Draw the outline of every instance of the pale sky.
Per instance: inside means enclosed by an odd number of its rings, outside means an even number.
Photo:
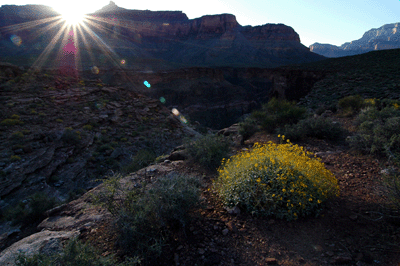
[[[144,1],[120,0],[114,0],[117,6],[128,9],[151,10],[179,10],[183,12],[191,19],[207,15],[227,13],[234,14],[241,25],[262,25],[268,23],[282,23],[292,27],[300,36],[301,42],[308,47],[315,42],[338,45],[361,38],[364,32],[372,28],[378,28],[385,24],[400,22],[400,0],[337,0],[333,1],[323,0],[252,0],[248,1],[242,0],[228,0],[178,1],[174,0],[166,1],[148,0]],[[98,0],[94,1],[80,0],[0,0],[0,5],[11,4],[17,5],[34,4],[40,4],[52,7],[59,11],[69,8],[76,10],[83,10],[87,13],[93,12],[108,4],[110,0]]]

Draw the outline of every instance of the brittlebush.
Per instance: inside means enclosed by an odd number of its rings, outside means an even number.
[[[320,213],[322,203],[328,199],[340,195],[337,180],[331,172],[325,168],[322,162],[311,153],[307,152],[301,147],[291,143],[282,136],[283,144],[277,144],[270,142],[266,144],[255,144],[252,150],[243,152],[223,161],[218,171],[219,175],[214,182],[214,188],[227,206],[238,206],[253,214],[262,215],[269,215],[290,220],[294,220],[301,216]]]

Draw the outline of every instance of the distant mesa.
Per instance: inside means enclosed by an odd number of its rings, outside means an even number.
[[[132,10],[119,7],[112,0],[108,5],[89,15],[89,19],[86,25],[93,31],[85,36],[86,42],[76,43],[80,59],[79,66],[83,69],[89,69],[94,65],[99,67],[110,68],[116,67],[116,63],[123,59],[127,62],[123,68],[138,69],[164,69],[194,67],[271,67],[317,61],[325,58],[309,51],[309,49],[300,43],[300,37],[293,28],[282,24],[267,24],[259,26],[241,26],[237,21],[235,16],[231,14],[208,15],[193,19],[188,19],[187,15],[181,11],[166,11]],[[53,39],[57,34],[62,25],[54,26],[49,22],[42,24],[34,22],[32,27],[22,27],[20,24],[58,15],[55,11],[48,7],[33,5],[24,6],[1,6],[0,11],[0,57],[4,61],[19,65],[30,66],[40,57],[42,67],[54,67],[54,59],[57,55],[61,41]],[[54,45],[53,49],[46,49],[51,41]],[[17,45],[10,40],[11,36],[18,41]],[[50,54],[43,56],[45,50]],[[90,52],[96,54],[95,58]]]
[[[328,44],[315,43],[310,46],[310,51],[326,57],[338,57],[355,55],[377,50],[397,49],[400,48],[400,23],[393,23],[391,24],[386,24],[381,27],[376,29],[372,29],[364,33],[364,35],[360,39],[345,43],[339,46]]]

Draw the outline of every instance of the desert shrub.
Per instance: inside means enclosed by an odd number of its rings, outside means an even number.
[[[148,149],[141,149],[143,150],[139,150],[132,158],[132,161],[128,165],[123,168],[123,172],[125,173],[129,173],[137,171],[149,165],[153,162],[154,162],[157,157],[155,153],[152,151]]]
[[[291,102],[286,100],[282,100],[274,98],[272,98],[267,104],[263,105],[262,110],[255,111],[251,114],[251,118],[255,119],[262,129],[272,133],[278,126],[282,126],[286,124],[292,124],[296,123],[305,116],[306,110],[304,107],[296,106],[295,102]]]
[[[83,129],[89,131],[93,130],[93,126],[89,124],[85,125],[84,124]]]
[[[192,161],[210,169],[216,169],[220,164],[222,159],[228,156],[230,149],[230,140],[223,136],[213,135],[209,134],[201,137],[195,141],[186,143],[186,149]]]
[[[80,132],[76,131],[75,131],[71,128],[68,127],[67,129],[66,127],[61,138],[65,143],[75,145],[79,143],[81,139],[81,137]]]
[[[347,115],[352,115],[360,111],[364,104],[364,99],[359,95],[350,95],[352,96],[347,96],[343,98],[338,101],[338,107],[340,111],[341,109],[342,114]]]
[[[137,265],[139,261],[132,259],[128,259],[126,263],[117,263],[117,261],[111,257],[103,257],[98,250],[91,246],[83,243],[76,239],[73,239],[68,241],[64,249],[60,252],[55,252],[51,254],[46,254],[40,253],[32,256],[28,256],[23,253],[19,254],[15,262],[17,266],[104,266],[111,265],[109,266]]]
[[[278,132],[284,135],[289,139],[293,141],[298,140],[304,139],[306,137],[313,137],[321,139],[334,140],[339,140],[343,139],[344,135],[344,130],[339,123],[335,123],[332,119],[318,116],[320,117],[311,117],[301,120],[297,124],[291,125],[285,125],[284,129],[279,129]]]
[[[255,144],[252,150],[237,154],[224,162],[219,170],[219,176],[214,182],[213,187],[227,206],[238,206],[253,214],[272,216],[289,220],[294,220],[301,216],[305,216],[314,213],[318,214],[322,203],[328,199],[338,195],[339,189],[336,178],[316,157],[302,148],[287,141],[285,144],[275,144],[271,142],[265,145]]]
[[[2,120],[0,124],[5,126],[9,126],[14,125],[23,124],[22,120],[21,122],[20,120],[20,116],[15,114],[14,113],[11,117],[11,118],[6,119]]]
[[[239,124],[239,134],[242,135],[244,140],[249,138],[250,137],[258,131],[258,126],[256,120],[253,118],[248,118],[241,122]]]
[[[102,144],[102,145],[97,147],[96,150],[98,152],[104,152],[110,150],[114,150],[114,147],[110,144],[106,143],[108,144]]]
[[[24,136],[24,134],[22,132],[18,131],[14,132],[13,132],[11,136],[11,139],[16,140],[22,139]]]
[[[383,156],[392,157],[396,154],[400,154],[400,134],[399,130],[400,126],[400,110],[393,107],[386,107],[380,111],[376,108],[368,108],[361,111],[357,118],[358,131],[355,135],[347,139],[351,147],[366,153],[370,153]]]
[[[189,220],[189,210],[199,202],[199,189],[200,183],[197,177],[189,176],[183,176],[176,174],[171,174],[160,178],[154,183],[150,185],[146,184],[137,184],[129,188],[121,183],[118,175],[111,177],[104,182],[105,190],[100,194],[95,196],[96,201],[108,209],[115,217],[119,237],[118,242],[121,248],[128,254],[143,259],[146,264],[155,265],[155,261],[162,256],[163,247],[168,241],[172,231],[184,228]]]
[[[390,201],[395,209],[400,210],[400,171],[395,169],[393,166],[390,171],[385,175],[384,179],[384,183],[386,186],[388,194],[388,197]],[[397,166],[399,166],[399,162],[397,160]]]
[[[10,157],[10,161],[14,162],[22,160],[21,159],[21,157],[17,155],[11,155]]]
[[[44,217],[44,212],[54,207],[58,203],[54,197],[48,197],[45,193],[37,192],[24,201],[20,201],[17,205],[10,208],[6,210],[4,215],[7,220],[13,221],[13,223],[33,223],[38,221]]]

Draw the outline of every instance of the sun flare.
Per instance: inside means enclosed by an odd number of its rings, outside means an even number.
[[[66,23],[70,25],[77,25],[83,22],[84,18],[85,18],[85,14],[76,10],[72,8],[70,9],[61,10],[61,14],[63,21],[64,19]]]

